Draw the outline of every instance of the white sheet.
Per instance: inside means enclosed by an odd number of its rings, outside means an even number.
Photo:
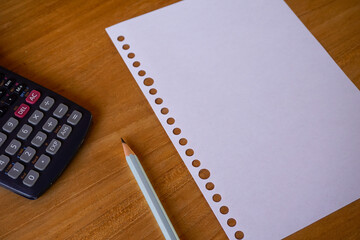
[[[359,198],[360,194],[360,95],[358,90],[283,1],[248,0],[193,0],[181,2],[145,15],[123,22],[106,29],[115,45],[153,109],[230,239],[234,239],[235,231],[243,231],[244,239],[269,240],[283,238]],[[142,83],[147,76],[155,80],[153,87],[159,92],[154,96],[149,94],[149,88]],[[206,180],[199,179],[198,172],[203,168],[209,169],[211,176]],[[229,227],[226,222],[229,217],[237,220],[236,227]],[[228,206],[230,210],[225,216],[219,212],[220,206]],[[197,169],[191,165],[193,159],[201,160],[201,167]],[[184,155],[187,148],[194,148],[195,154],[191,157]],[[216,192],[222,196],[221,202],[213,202],[212,197]],[[216,188],[210,191],[205,188],[206,182],[213,182]],[[182,133],[178,136],[171,133],[175,126],[181,128]],[[182,136],[188,140],[187,146],[181,146],[178,142]],[[165,120],[172,116],[176,121],[174,125],[168,125]],[[170,111],[166,116],[160,113],[161,107],[167,107]],[[165,101],[159,106],[153,101],[159,96]],[[137,74],[140,69],[146,70],[146,76],[141,77]],[[133,60],[127,57],[129,51],[137,54]],[[138,60],[142,65],[137,69],[131,64]],[[129,50],[121,49],[124,43],[131,45]],[[126,40],[119,42],[117,36],[124,36]]]

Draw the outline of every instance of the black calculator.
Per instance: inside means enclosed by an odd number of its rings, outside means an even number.
[[[0,66],[0,185],[20,195],[30,199],[36,199],[48,189],[56,180],[67,166],[81,145],[86,135],[90,125],[92,116],[90,112],[82,107],[52,91],[18,75]]]

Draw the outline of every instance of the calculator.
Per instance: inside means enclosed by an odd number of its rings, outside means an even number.
[[[44,193],[56,180],[61,174],[70,162],[81,145],[88,131],[92,117],[89,111],[58,94],[50,90],[12,72],[0,66],[0,186],[12,191],[20,195],[30,199],[36,199]]]

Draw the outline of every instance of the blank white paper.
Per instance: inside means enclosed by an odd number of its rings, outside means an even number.
[[[106,29],[109,35],[182,158],[222,226],[230,239],[234,239],[235,231],[242,231],[248,240],[281,239],[320,219],[360,197],[360,92],[284,2],[280,1],[252,0],[193,0],[182,2],[118,24]],[[144,85],[143,80],[147,77],[153,77],[157,95],[149,95],[149,87]],[[206,180],[199,179],[198,173],[201,168],[209,169],[211,176]],[[230,228],[226,222],[228,218],[236,218],[236,226]],[[230,210],[226,215],[220,214],[220,206],[228,206]],[[197,169],[190,164],[195,159],[201,160],[201,166]],[[210,191],[205,188],[206,182],[214,182],[215,188]],[[191,157],[184,155],[187,148],[194,149],[195,154]],[[220,202],[213,202],[212,197],[217,192],[222,198]],[[189,143],[185,146],[179,145],[179,138],[186,138]],[[166,123],[167,117],[173,117],[176,122],[172,126]],[[183,131],[177,136],[171,132],[176,126]],[[167,107],[170,112],[166,115],[160,114],[161,107]],[[165,101],[160,105],[155,104],[154,100],[159,97]],[[146,75],[141,77],[137,74],[140,69],[146,70]],[[133,61],[140,61],[141,67],[133,67]],[[130,52],[135,53],[135,58],[130,59],[126,56]],[[123,44],[129,44],[131,49],[123,50]],[[117,36],[124,36],[126,40],[119,42]]]

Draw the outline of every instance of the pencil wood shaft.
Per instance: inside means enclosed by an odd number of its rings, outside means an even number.
[[[126,158],[128,164],[142,192],[155,218],[158,223],[161,230],[166,240],[178,240],[179,238],[176,233],[174,228],[171,223],[165,211],[148,178],[145,172],[136,155],[130,153]]]

